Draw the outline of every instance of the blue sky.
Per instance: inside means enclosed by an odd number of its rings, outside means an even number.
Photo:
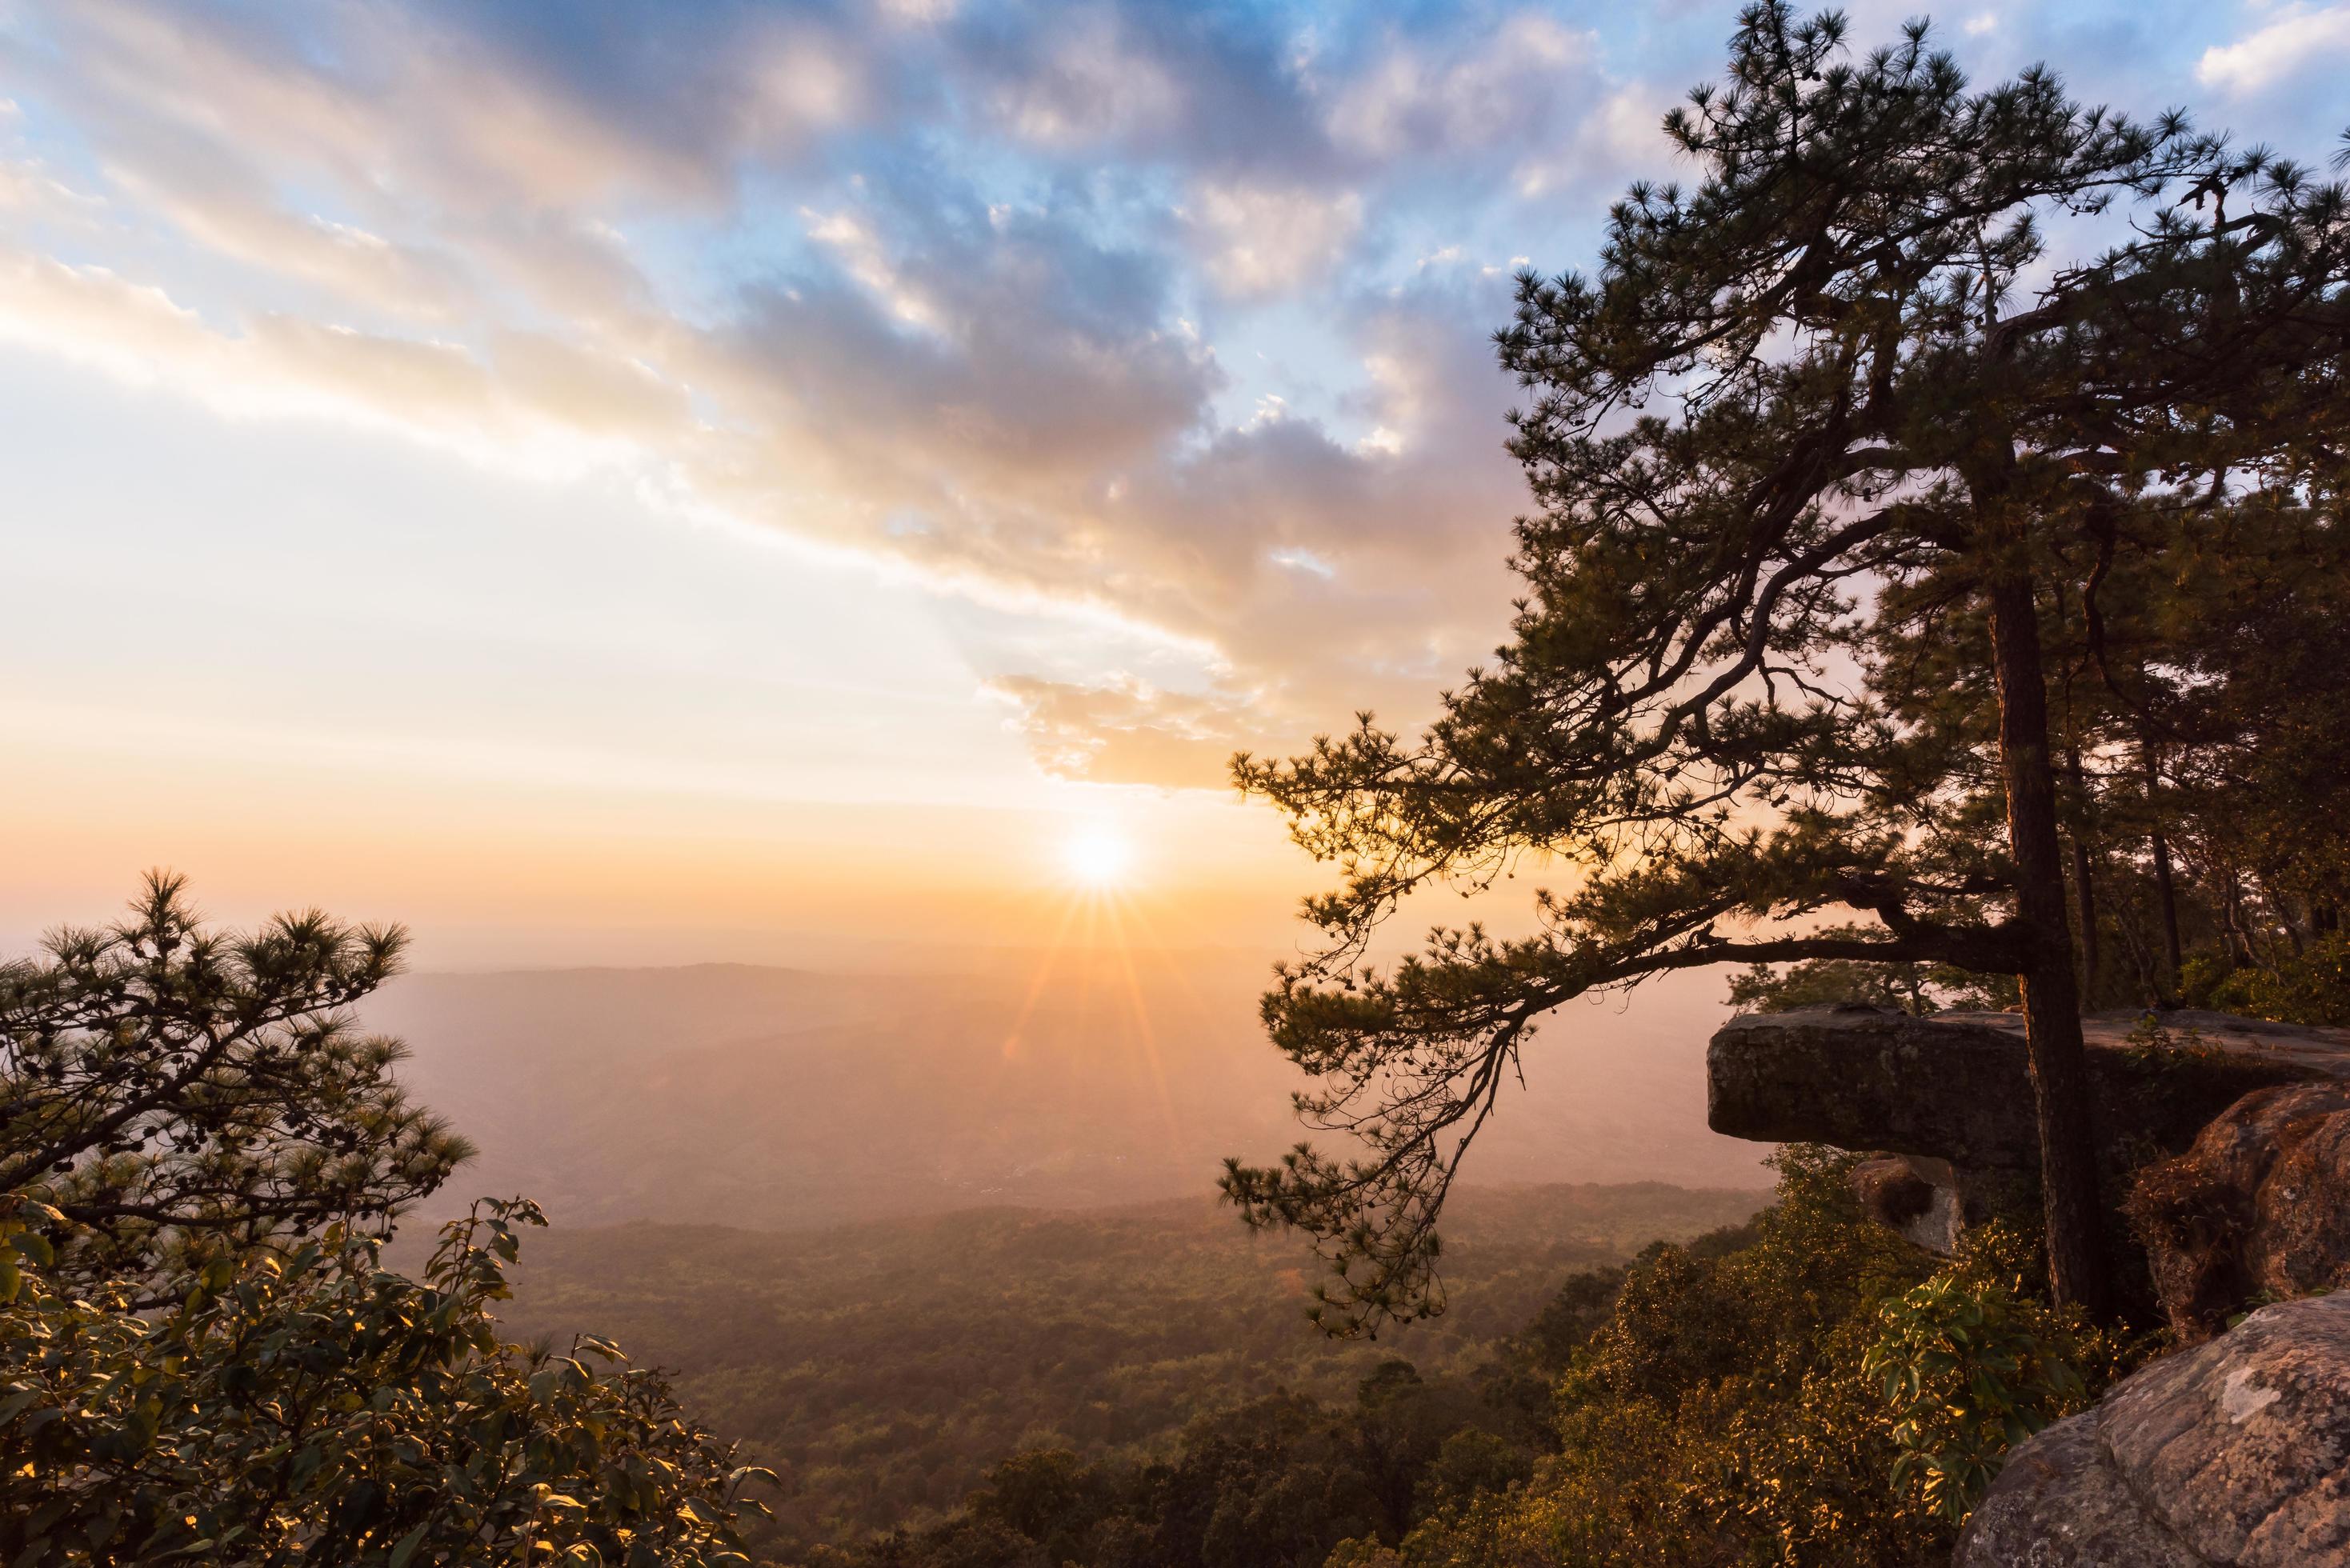
[[[1365,705],[1408,722],[1500,632],[1515,476],[1498,444],[1513,389],[1490,364],[1513,267],[1587,265],[1606,202],[1634,176],[1672,172],[1656,120],[1719,62],[1731,6],[1003,5],[195,4],[0,4],[0,418],[13,483],[0,525],[17,593],[0,626],[0,719],[20,760],[0,794],[22,849],[0,932],[103,910],[141,864],[181,863],[234,905],[335,897],[423,912],[448,939],[552,953],[587,930],[951,929],[1072,834],[1111,821],[1205,930],[1244,906],[1278,919],[1297,872],[1268,824],[1214,793],[1232,749],[1288,747]],[[1941,36],[1980,82],[2044,58],[2085,97],[2143,113],[2168,107],[2315,159],[2350,119],[2350,5],[1970,4],[1937,16]],[[1908,8],[1852,6],[1856,42],[1890,38]]]

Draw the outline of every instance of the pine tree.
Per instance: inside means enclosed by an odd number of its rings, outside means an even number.
[[[190,906],[182,877],[153,873],[126,920],[106,930],[64,930],[51,937],[45,960],[0,964],[0,1191],[26,1191],[57,1211],[56,1281],[68,1291],[146,1279],[156,1293],[133,1295],[138,1307],[176,1298],[182,1276],[208,1261],[305,1237],[330,1223],[381,1231],[401,1209],[433,1191],[473,1150],[437,1116],[410,1102],[391,1073],[406,1048],[355,1028],[348,1008],[398,971],[406,935],[397,928],[352,928],[316,911],[282,917],[246,937],[207,929]]]
[[[2157,510],[2184,527],[2245,493],[2308,494],[2341,480],[2350,234],[2344,192],[2262,151],[2239,153],[2171,113],[2145,123],[2074,102],[2044,67],[1978,92],[1922,25],[1856,64],[1834,13],[1804,21],[1775,2],[1742,14],[1724,87],[1700,87],[1664,129],[1700,177],[1693,188],[1638,184],[1612,209],[1596,275],[1523,276],[1500,358],[1530,395],[1510,441],[1533,492],[1513,564],[1527,586],[1507,642],[1413,742],[1371,722],[1286,763],[1235,759],[1237,782],[1285,811],[1300,845],[1343,868],[1341,889],[1307,903],[1325,942],[1265,999],[1274,1043],[1319,1081],[1300,1111],[1367,1146],[1359,1157],[1300,1147],[1274,1168],[1229,1166],[1223,1186],[1249,1220],[1307,1228],[1333,1264],[1325,1325],[1344,1333],[1439,1305],[1436,1224],[1446,1190],[1537,1020],[1570,998],[1696,965],[1844,960],[1925,962],[2021,980],[2035,1091],[2053,1293],[2099,1309],[2107,1295],[2041,619],[2053,573],[2127,510]],[[1366,959],[1376,928],[1417,889],[1486,887],[1531,860],[1571,874],[1572,891],[1538,894],[1539,935],[1500,941],[1478,926],[1436,931],[1423,954],[1384,971]],[[1895,625],[1981,654],[1969,677],[1996,694],[1989,738],[1887,705],[1871,685]],[[2050,230],[2122,241],[2077,261],[2059,254]],[[1856,914],[1876,922],[1866,938],[1814,929]]]

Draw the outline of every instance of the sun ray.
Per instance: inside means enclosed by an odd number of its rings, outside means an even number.
[[[1144,1060],[1150,1075],[1168,1136],[1170,1153],[1180,1154],[1181,1132],[1155,1033],[1149,1020],[1120,909],[1124,901],[1114,897],[1104,899],[1116,933],[1114,949],[1123,969],[1127,992]]]

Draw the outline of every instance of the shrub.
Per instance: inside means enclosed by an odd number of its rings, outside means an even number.
[[[756,1476],[681,1413],[660,1375],[630,1366],[610,1344],[583,1336],[563,1353],[500,1342],[488,1308],[507,1294],[504,1271],[517,1254],[516,1225],[545,1222],[530,1203],[492,1203],[446,1228],[421,1282],[381,1269],[376,1244],[340,1222],[292,1250],[214,1257],[184,1279],[170,1309],[142,1315],[128,1306],[145,1282],[75,1296],[57,1288],[52,1235],[67,1222],[54,1207],[20,1196],[0,1214],[0,1559],[15,1564],[315,1562],[417,1568],[494,1562],[692,1567],[740,1563],[737,1489]]]
[[[1955,1527],[1971,1512],[2013,1446],[2087,1402],[2087,1385],[2078,1366],[2076,1341],[2094,1338],[2085,1324],[2059,1314],[1998,1281],[1968,1267],[1946,1269],[1878,1309],[1879,1336],[1861,1361],[1862,1375],[1880,1381],[1890,1417],[1889,1440],[1898,1453],[1890,1472],[1896,1488],[1916,1486],[1926,1507]]]

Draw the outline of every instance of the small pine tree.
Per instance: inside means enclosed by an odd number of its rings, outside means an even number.
[[[105,930],[64,929],[48,939],[46,959],[0,967],[0,1192],[24,1189],[60,1214],[55,1280],[65,1290],[147,1279],[134,1306],[172,1299],[172,1281],[217,1256],[236,1257],[280,1240],[302,1238],[331,1223],[381,1231],[403,1207],[432,1192],[473,1150],[439,1118],[410,1102],[391,1072],[407,1053],[398,1041],[358,1032],[348,1009],[398,971],[406,937],[398,927],[349,927],[316,911],[281,916],[250,936],[209,930],[192,909],[182,877],[155,872],[126,919]]]

